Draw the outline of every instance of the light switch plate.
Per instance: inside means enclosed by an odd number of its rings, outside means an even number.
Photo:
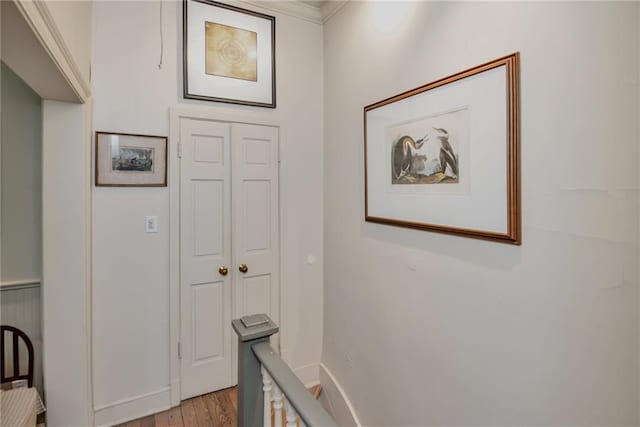
[[[145,219],[145,229],[146,233],[157,233],[158,231],[158,221],[157,216],[146,216]]]

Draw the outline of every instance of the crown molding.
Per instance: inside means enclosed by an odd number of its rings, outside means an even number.
[[[322,5],[320,9],[322,17],[322,23],[324,24],[346,5],[348,0],[329,0]]]
[[[271,1],[249,0],[240,0],[240,3],[244,3],[270,11],[277,12],[302,19],[313,23],[322,24],[322,16],[319,8],[297,1]]]
[[[341,0],[329,1],[323,4],[320,8],[298,1],[262,0],[239,0],[239,3],[243,3],[266,10],[280,13],[318,24],[323,24],[342,8],[346,4],[346,0]]]

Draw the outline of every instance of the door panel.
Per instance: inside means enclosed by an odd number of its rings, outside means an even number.
[[[223,322],[223,317],[224,309],[223,304],[224,282],[219,282],[215,283],[201,284],[191,286],[191,299],[192,303],[191,322],[191,326],[194,337],[208,337],[208,339],[201,339],[193,340],[191,353],[192,357],[189,363],[198,365],[219,359],[224,357],[224,351],[223,330],[219,327]],[[212,303],[217,305],[212,307]]]
[[[246,253],[253,253],[257,251],[269,251],[271,243],[270,235],[271,215],[271,200],[270,181],[246,180],[243,185],[244,205],[244,211],[243,226],[245,231],[243,234],[245,238],[244,249]]]
[[[231,275],[223,276],[217,271],[222,265],[231,268],[231,245],[230,128],[230,124],[182,119],[181,124],[181,143],[182,147],[181,170],[181,337],[181,398],[183,399],[231,386],[232,376],[231,331]]]
[[[210,181],[196,181],[192,183],[194,199],[194,216],[193,221],[194,229],[197,233],[194,232],[194,256],[213,256],[222,254],[222,248],[224,232],[223,228],[224,206],[224,181],[220,180],[212,180]]]
[[[224,144],[225,142],[224,138],[218,136],[194,135],[193,138],[194,146],[193,153],[195,162],[207,163],[224,164],[223,154],[224,156]]]
[[[243,303],[243,312],[248,313],[271,313],[271,293],[272,289],[271,282],[271,274],[266,274],[264,275],[258,275],[244,279],[245,295]]]
[[[232,156],[233,230],[233,252],[234,258],[233,281],[235,316],[266,312],[275,322],[279,323],[279,284],[278,163],[278,129],[273,127],[233,123],[231,131],[233,152]],[[239,264],[247,264],[248,270],[245,274],[238,270]]]

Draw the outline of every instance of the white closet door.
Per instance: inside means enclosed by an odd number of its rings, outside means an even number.
[[[183,399],[232,386],[231,287],[231,200],[230,175],[231,171],[230,134],[230,125],[216,122],[183,119],[180,124],[181,152],[181,283],[180,287],[181,309],[181,398]],[[224,275],[218,270],[226,265],[230,274]]]
[[[231,127],[232,145],[232,165],[233,241],[232,245],[234,266],[233,273],[233,282],[235,317],[257,313],[267,313],[275,322],[279,324],[279,239],[278,152],[278,129],[274,127],[233,123]],[[243,264],[247,268],[246,272],[240,271]]]

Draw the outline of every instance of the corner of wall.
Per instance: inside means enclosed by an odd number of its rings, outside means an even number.
[[[320,370],[319,374],[320,384],[322,388],[322,392],[320,396],[320,400],[324,407],[333,417],[336,421],[338,425],[343,427],[350,426],[355,426],[359,427],[362,425],[349,399],[344,390],[327,366],[322,363],[319,366]]]
[[[311,364],[303,366],[294,369],[294,372],[307,389],[320,383],[320,364]]]

